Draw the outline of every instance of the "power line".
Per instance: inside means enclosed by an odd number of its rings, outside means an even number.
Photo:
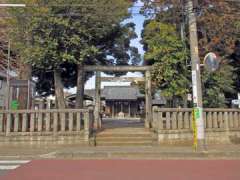
[[[5,18],[24,17],[49,17],[70,17],[72,16],[77,17],[81,17],[85,15],[82,13],[58,13],[54,14],[48,13],[50,14],[45,13],[44,15],[27,15],[23,13],[23,15],[13,16],[15,15],[0,15],[0,18]],[[148,8],[144,11],[143,9],[143,12],[140,12],[140,10],[136,10],[136,12],[134,12],[133,8],[141,8],[146,7],[143,5],[134,5],[127,9],[126,12],[127,14],[128,12],[130,16],[153,16],[161,13],[161,11],[164,13],[164,11],[160,10],[160,11],[155,10]],[[38,5],[34,4],[36,5],[26,5],[26,7],[67,7],[65,6],[74,7],[96,7],[101,8],[101,6],[95,6],[97,5],[89,4],[58,4],[42,5]],[[233,15],[240,16],[240,13],[237,13],[232,11],[230,12],[212,12],[220,15]],[[189,13],[192,13],[185,10],[179,9],[178,9],[173,12],[178,13],[183,13],[181,14],[185,16]],[[108,12],[108,13],[99,14],[97,15],[109,16],[113,16],[113,14],[112,12]],[[235,2],[240,2],[240,0],[220,0],[218,1]],[[196,12],[203,10],[203,8],[199,7],[201,8],[194,8],[193,10]],[[151,4],[158,4],[161,2],[151,2]],[[21,5],[20,3],[20,7],[24,7]],[[207,11],[211,13],[211,11],[212,10]],[[0,4],[0,9],[1,7],[1,5],[3,4]],[[209,9],[205,7],[204,9],[205,9]],[[90,12],[88,13],[92,13],[94,12]],[[6,7],[4,6],[2,6],[2,7]],[[106,7],[104,6],[102,6],[102,7]]]
[[[22,4],[10,4],[0,3],[0,8],[16,8],[14,7],[21,8],[40,8],[57,7],[93,7],[102,8],[106,8],[106,5],[98,6],[100,5],[92,4]],[[149,2],[149,4],[147,5],[132,5],[127,9],[142,8],[147,7],[149,6],[158,4],[161,5],[164,3],[160,2]],[[221,2],[227,2],[240,3],[240,0],[218,0]],[[118,7],[123,7],[121,6],[114,6],[115,8]]]
[[[22,3],[14,4],[0,3],[0,8],[3,7],[3,8],[20,7],[27,7],[25,8],[32,7],[99,7],[107,7],[103,5],[101,6],[94,4],[89,3],[79,4],[47,4],[32,4]],[[217,0],[220,2],[227,2],[240,3],[240,0]],[[142,4],[144,5],[133,5],[129,8],[137,8],[146,7],[146,5]],[[147,4],[151,5],[162,4],[164,3],[156,1],[154,2],[150,2]],[[119,6],[118,7],[122,7],[120,6]],[[114,6],[116,7],[118,6]]]
[[[50,14],[34,15],[28,15],[24,14],[15,16],[13,15],[0,15],[0,18],[7,18],[24,17],[80,17],[84,16],[84,14],[78,13],[60,13],[52,14],[48,13]],[[136,16],[155,15],[159,14],[161,12],[148,12],[144,13],[134,12],[135,13],[129,12],[129,16]],[[215,12],[207,11],[210,13],[215,13],[219,15],[233,15],[240,16],[240,13],[230,12]],[[113,16],[113,13],[103,13],[105,14],[101,14],[106,17],[107,16]],[[183,12],[182,16],[183,15],[186,15],[190,12]],[[175,11],[175,13],[182,13],[179,11]],[[178,16],[171,16],[172,18],[176,17],[180,17]],[[102,15],[100,14],[98,13],[98,15]],[[121,15],[120,13],[119,15]]]

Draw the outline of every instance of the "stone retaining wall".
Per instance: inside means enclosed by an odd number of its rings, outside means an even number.
[[[92,110],[84,109],[70,109],[58,110],[29,110],[7,111],[0,111],[0,146],[6,144],[10,143],[23,144],[49,144],[47,143],[56,144],[89,144],[90,138],[93,128],[93,123],[94,119]]]
[[[192,109],[162,109],[158,108],[153,110],[153,129],[157,132],[158,140],[158,144],[171,144],[175,145],[178,144],[182,145],[189,144],[193,144],[192,115]],[[229,143],[236,144],[240,144],[240,109],[204,109],[203,115],[205,128],[205,135],[207,144],[224,144]]]

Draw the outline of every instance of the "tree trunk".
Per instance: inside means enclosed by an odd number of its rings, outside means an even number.
[[[82,109],[84,106],[84,85],[85,83],[84,78],[85,80],[84,76],[84,72],[83,65],[81,64],[78,65],[78,70],[77,85],[76,100],[75,108],[78,109]]]
[[[188,95],[184,95],[186,96],[183,96],[183,104],[184,108],[188,108]]]
[[[63,89],[64,89],[61,79],[61,75],[59,71],[58,70],[54,70],[54,78],[55,92],[55,96],[57,100],[56,103],[56,107],[59,109],[65,109],[66,105],[65,104],[64,92]]]
[[[31,93],[31,91],[29,95],[28,93],[28,88],[26,87],[23,88],[19,88],[19,95],[18,99],[19,103],[19,109],[27,109],[31,108],[32,104],[31,102],[32,96],[30,95]],[[19,78],[21,80],[31,80],[32,73],[32,69],[31,65],[27,64],[21,63],[20,67]],[[29,96],[29,100],[28,98]]]

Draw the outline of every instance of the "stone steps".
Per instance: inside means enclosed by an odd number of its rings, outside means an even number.
[[[95,145],[98,146],[114,147],[113,146],[119,147],[124,146],[124,147],[129,146],[129,147],[132,146],[132,147],[136,146],[149,147],[153,145],[156,141],[156,139],[153,132],[149,132],[151,131],[144,129],[146,128],[121,128],[117,129],[107,129],[103,131],[96,134],[95,139]]]
[[[153,139],[153,137],[151,136],[142,136],[134,137],[136,136],[132,137],[122,137],[116,136],[114,137],[108,136],[106,137],[96,137],[96,139],[98,142],[102,142],[107,141],[107,142],[122,141],[130,142],[133,141],[152,141]]]
[[[138,138],[143,137],[141,138],[148,137],[152,137],[152,133],[129,133],[125,132],[127,133],[119,132],[116,132],[112,133],[105,133],[97,134],[96,138],[100,138],[101,137],[103,138],[114,137],[118,138],[119,137],[123,138],[134,137]]]
[[[98,142],[97,141],[96,146],[107,147],[118,147],[133,146],[137,147],[135,146],[147,147],[151,147],[153,143],[152,141],[145,141],[137,142],[131,141],[133,142]]]

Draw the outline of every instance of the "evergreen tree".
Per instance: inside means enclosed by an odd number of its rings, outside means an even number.
[[[190,90],[190,80],[189,82],[191,72],[189,70],[186,64],[186,60],[188,59],[188,51],[184,47],[184,45],[177,33],[176,27],[170,24],[163,23],[152,20],[145,27],[143,35],[143,42],[145,45],[146,53],[144,58],[146,63],[154,66],[152,73],[152,78],[154,83],[158,88],[162,90],[162,95],[171,99],[177,98],[182,101],[186,99],[187,94]]]
[[[49,95],[54,91],[57,98],[59,107],[64,108],[65,106],[63,97],[63,87],[70,87],[77,83],[78,91],[77,95],[78,107],[82,106],[83,96],[83,88],[85,80],[83,76],[83,65],[88,64],[114,64],[127,65],[132,56],[137,56],[136,48],[130,47],[130,39],[134,37],[134,28],[132,24],[121,25],[120,22],[128,16],[128,7],[132,4],[128,1],[122,0],[101,1],[93,0],[95,1],[72,0],[67,2],[60,0],[53,4],[42,1],[37,2],[43,9],[37,9],[29,13],[27,8],[23,13],[16,9],[12,13],[18,18],[21,13],[27,14],[31,14],[28,25],[28,30],[31,34],[31,45],[26,46],[22,40],[17,41],[22,45],[23,52],[26,51],[32,55],[23,59],[34,67],[33,72],[37,79],[39,91],[42,95]],[[15,24],[18,26],[21,22],[18,20]],[[80,4],[80,6],[74,6],[74,4]],[[49,75],[47,80],[45,75]],[[114,60],[115,56],[118,59]]]
[[[223,108],[227,107],[227,104],[230,105],[226,98],[226,94],[229,93],[234,93],[233,68],[231,65],[226,64],[222,64],[219,69],[215,72],[209,72],[206,70],[203,71],[202,81],[203,83],[203,101],[204,107],[213,108]]]
[[[220,58],[222,62],[219,70],[215,73],[209,73],[206,71],[202,71],[203,85],[203,91],[204,107],[223,107],[226,103],[226,97],[234,98],[233,97],[232,93],[237,93],[233,90],[236,89],[233,85],[238,72],[237,68],[235,69],[232,67],[237,67],[236,53],[237,49],[236,45],[239,38],[239,17],[234,14],[239,6],[239,4],[215,0],[209,1],[203,0],[199,0],[198,5],[195,0],[195,8],[197,15],[198,24],[199,46],[201,63],[203,63],[204,56],[209,52],[215,52]],[[184,1],[174,0],[162,0],[158,1],[145,1],[145,9],[149,8],[153,10],[157,13],[154,19],[160,22],[174,24],[176,27],[177,32],[182,38],[183,42],[189,38],[184,37],[184,34],[188,35],[187,29],[186,12],[184,9]],[[186,47],[190,47],[188,41],[186,41]],[[216,95],[220,93],[222,96],[218,98]],[[220,80],[226,83],[219,83]],[[210,102],[214,99],[214,102]]]

